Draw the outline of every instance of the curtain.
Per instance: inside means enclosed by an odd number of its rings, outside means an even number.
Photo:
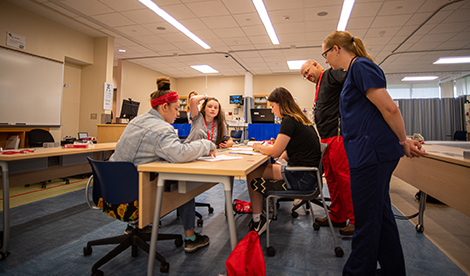
[[[465,130],[465,123],[464,104],[465,100],[462,96],[456,99],[452,98],[434,99],[405,99],[397,100],[405,123],[405,127],[407,135],[411,135],[415,133],[419,133],[424,136],[425,140],[452,140],[453,134],[457,131]]]

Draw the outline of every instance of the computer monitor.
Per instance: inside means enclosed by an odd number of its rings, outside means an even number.
[[[236,104],[243,105],[244,101],[243,95],[230,95],[229,98],[229,103],[232,104]]]
[[[187,113],[186,111],[179,111],[179,115],[176,119],[174,123],[177,124],[185,124],[189,123]]]
[[[88,133],[86,132],[79,132],[78,135],[78,139],[80,140],[84,138],[88,137]]]
[[[129,121],[136,117],[138,113],[140,102],[133,101],[129,98],[128,100],[124,99],[122,105],[120,118],[123,119],[129,119]]]
[[[252,123],[255,124],[274,124],[274,115],[271,111],[271,109],[251,109],[251,115]]]

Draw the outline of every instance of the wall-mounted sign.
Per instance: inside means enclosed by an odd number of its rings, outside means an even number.
[[[113,84],[104,82],[104,104],[103,109],[106,110],[112,110],[113,102]]]
[[[25,48],[25,37],[9,32],[7,32],[6,35],[7,36],[6,43],[8,46],[21,49],[24,50]]]

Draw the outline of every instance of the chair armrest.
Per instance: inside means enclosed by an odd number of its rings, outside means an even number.
[[[88,206],[92,209],[99,209],[93,201],[94,200],[90,199],[89,189],[91,185],[93,179],[93,175],[91,175],[88,180],[86,185],[85,192],[86,199]]]
[[[286,167],[285,170],[290,171],[318,171],[318,168],[316,167]]]

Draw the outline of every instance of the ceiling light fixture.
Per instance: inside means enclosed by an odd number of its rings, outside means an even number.
[[[279,41],[276,34],[271,22],[270,18],[268,14],[265,6],[263,2],[263,0],[252,0],[259,15],[271,40],[273,44],[279,44]]]
[[[337,29],[338,31],[342,31],[346,30],[346,27],[348,23],[349,18],[351,14],[355,1],[356,0],[344,0],[342,8],[342,10],[339,22],[338,23]]]
[[[470,63],[470,56],[462,56],[458,57],[441,57],[435,62],[432,64],[455,64],[466,63]]]
[[[406,76],[400,81],[427,81],[434,80],[438,78],[438,76]]]
[[[290,70],[300,70],[302,65],[307,61],[305,60],[289,60],[291,61],[287,61],[288,66]]]
[[[203,73],[219,73],[219,72],[208,65],[193,65],[195,66],[190,66],[194,69],[199,71]]]
[[[124,49],[119,49],[118,51],[122,53],[125,53],[127,51]]]
[[[190,38],[195,42],[205,49],[210,49],[211,47],[190,31],[183,25],[165,11],[159,7],[151,0],[139,0],[139,1],[154,12],[161,17],[180,31]]]

